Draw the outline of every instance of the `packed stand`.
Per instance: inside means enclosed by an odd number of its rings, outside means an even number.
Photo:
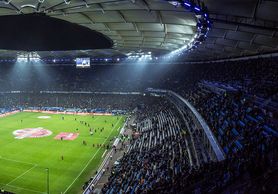
[[[24,109],[32,107],[35,107],[39,109],[43,107],[61,107],[66,108],[81,109],[90,112],[100,112],[105,110],[105,112],[110,112],[116,110],[120,110],[131,111],[142,103],[149,100],[149,97],[145,97],[141,95],[137,95],[103,94],[82,94],[72,93],[64,94],[26,93],[21,93],[17,94],[0,94],[0,107],[7,109],[20,107]]]
[[[213,83],[211,87],[204,88],[204,81],[200,82],[198,87],[196,83],[190,88],[191,82],[186,86],[180,84],[182,80],[181,76],[177,76],[176,81],[172,84],[179,84],[174,90],[180,93],[192,103],[204,118],[210,127],[224,151],[226,158],[224,161],[218,162],[203,163],[198,167],[191,168],[185,163],[180,162],[180,171],[174,173],[168,158],[164,158],[167,153],[172,153],[169,149],[161,158],[161,153],[152,147],[151,134],[139,136],[139,141],[132,142],[130,151],[123,158],[120,165],[115,167],[108,182],[104,187],[102,193],[142,193],[189,193],[193,192],[202,193],[219,193],[232,191],[234,186],[242,183],[255,184],[255,180],[262,179],[269,174],[276,172],[277,167],[277,139],[278,135],[277,130],[277,108],[271,110],[265,104],[270,102],[277,102],[277,97],[278,69],[274,59],[260,59],[254,61],[226,62],[219,64],[210,64],[203,68],[196,70],[199,64],[195,69],[197,80],[201,81],[205,79],[210,81],[205,83],[207,85]],[[153,117],[157,117],[152,108],[149,108],[144,114],[147,118],[142,120],[142,130],[147,132],[153,130]],[[241,186],[238,191],[245,191],[247,193],[262,193],[268,191],[275,194],[275,187],[271,188],[269,182],[267,188],[265,183],[262,187],[258,186],[256,191],[252,190],[248,191]],[[156,170],[160,163],[159,161],[166,161],[163,169],[159,168],[159,172],[150,169],[154,168]],[[262,98],[264,103],[258,105],[258,98]],[[149,180],[149,172],[153,173],[151,177]],[[160,106],[154,109],[161,111]],[[134,147],[138,149],[132,153]],[[192,92],[187,92],[189,88]],[[164,131],[168,128],[164,126]],[[163,147],[158,147],[161,151]],[[171,150],[176,150],[173,146]],[[183,136],[183,140],[187,139]],[[163,134],[160,130],[160,135]]]
[[[142,66],[141,64],[119,65],[103,65],[93,66],[89,69],[76,69],[74,65],[62,66],[56,66],[44,64],[30,64],[26,65],[18,64],[1,65],[0,68],[0,91],[30,91],[37,92],[42,90],[57,91],[108,91],[112,92],[127,91],[143,91],[149,87],[156,88],[171,89],[179,92],[183,91],[187,92],[188,89],[192,89],[198,81],[204,80],[228,82],[233,82],[243,87],[250,94],[254,94],[265,99],[272,98],[277,92],[276,84],[278,81],[277,74],[278,76],[277,58],[271,58],[267,59],[259,59],[202,64],[177,64],[173,61],[171,65],[167,65],[159,64]]]
[[[278,168],[277,163],[274,162],[277,158],[277,136],[278,138],[277,126],[273,122],[272,114],[266,110],[255,105],[252,98],[246,98],[245,94],[241,92],[218,92],[209,87],[204,87],[203,85],[196,88],[186,96],[198,110],[207,122],[224,151],[226,156],[225,164],[225,168],[220,168],[225,176],[220,179],[221,184],[226,181],[231,182],[242,176],[247,174],[250,179],[261,176],[272,168]]]
[[[173,182],[182,171],[188,171],[189,167],[186,149],[186,133],[178,115],[177,115],[173,106],[166,101],[162,100],[156,104],[150,106],[152,110],[150,114],[137,118],[137,126],[134,132],[137,134],[134,138],[128,151],[120,161],[120,164],[114,167],[108,182],[102,189],[102,193],[141,193],[154,191],[167,185],[172,185]],[[152,108],[159,106],[158,111]]]

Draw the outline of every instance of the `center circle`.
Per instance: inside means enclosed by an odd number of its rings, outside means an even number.
[[[53,133],[49,130],[45,129],[41,127],[36,127],[38,128],[28,128],[16,130],[13,133],[13,134],[15,137],[15,139],[33,138],[40,138],[49,136]]]

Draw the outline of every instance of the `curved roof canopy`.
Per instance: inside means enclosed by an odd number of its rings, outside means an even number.
[[[198,19],[194,13],[187,11],[181,7],[177,7],[164,0],[5,0],[0,3],[0,15],[12,15],[42,12],[47,14],[48,16],[64,20],[89,28],[109,37],[113,42],[113,49],[96,50],[86,51],[89,56],[117,56],[121,54],[126,54],[134,52],[151,52],[158,55],[165,54],[182,47],[190,42],[196,33],[197,29],[196,25]],[[204,0],[213,23],[211,31],[208,34],[207,40],[192,51],[187,53],[185,58],[191,61],[208,60],[220,58],[225,58],[249,55],[268,52],[273,52],[278,50],[278,11],[278,2],[269,0],[248,0],[244,1],[238,0]],[[0,51],[0,57],[10,55],[4,51]],[[78,55],[78,50],[73,53]],[[84,54],[84,50],[79,52]]]

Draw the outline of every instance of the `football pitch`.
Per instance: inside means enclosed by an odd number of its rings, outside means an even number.
[[[124,122],[124,116],[86,116],[45,114],[39,113],[20,112],[6,117],[0,118],[0,187],[8,191],[18,194],[40,194],[47,193],[49,184],[49,190],[51,194],[60,194],[64,193],[71,194],[75,194],[80,193],[82,186],[90,177],[94,175],[105,155],[106,146],[113,144],[114,137],[118,135]]]

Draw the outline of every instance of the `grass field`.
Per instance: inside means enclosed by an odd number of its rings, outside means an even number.
[[[94,146],[92,144],[109,144],[111,139],[119,134],[119,130],[123,125],[124,121],[124,117],[110,116],[87,116],[59,115],[21,112],[7,117],[0,118],[0,188],[19,194],[42,194],[47,192],[47,168],[49,168],[50,194],[62,194],[60,193],[75,194],[80,193],[83,183],[89,179],[95,172],[104,157],[105,148]],[[50,130],[52,134],[46,137],[16,139],[13,133],[15,130],[29,128],[37,128],[40,127]],[[79,136],[74,140],[68,140],[54,139],[54,137],[62,132],[79,133]],[[90,135],[89,127],[80,123],[81,120],[90,124],[94,134]],[[50,116],[50,119],[40,119],[39,116]],[[102,132],[99,130],[95,133],[94,129],[105,127]],[[87,145],[83,145],[83,141],[86,141]]]

